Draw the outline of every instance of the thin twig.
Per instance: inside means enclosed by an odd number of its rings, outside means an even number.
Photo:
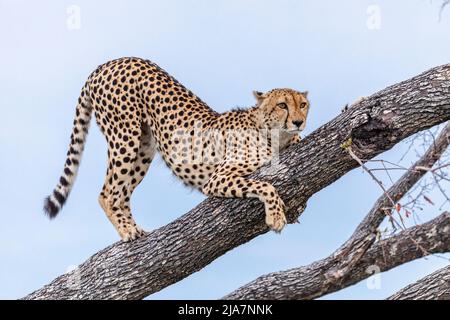
[[[381,181],[369,170],[361,160],[353,151],[350,145],[347,149],[347,150],[349,154],[354,160],[358,162],[362,169],[368,173],[372,178],[380,187],[387,198],[388,198],[392,205],[392,209],[396,207],[396,203],[389,194]],[[392,221],[403,230],[407,229],[406,228],[404,221],[399,211],[398,214],[400,218],[401,224],[396,221],[392,216],[391,213],[389,216]]]

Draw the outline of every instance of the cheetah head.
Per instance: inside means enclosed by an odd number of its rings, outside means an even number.
[[[294,134],[304,130],[309,109],[309,102],[307,98],[308,92],[300,92],[290,89],[274,89],[266,93],[255,91],[253,93],[257,101],[256,109],[260,116],[261,127],[268,129],[277,129]]]

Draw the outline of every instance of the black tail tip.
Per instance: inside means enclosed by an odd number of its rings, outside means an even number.
[[[49,195],[44,201],[44,211],[49,218],[52,219],[56,217],[60,209],[51,199]]]

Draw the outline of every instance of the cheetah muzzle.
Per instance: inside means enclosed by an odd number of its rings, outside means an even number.
[[[146,233],[134,222],[130,207],[131,195],[144,177],[157,150],[167,165],[185,184],[198,189],[208,196],[235,198],[256,197],[265,204],[265,222],[273,231],[280,232],[286,224],[284,203],[273,186],[266,182],[247,178],[248,175],[275,158],[280,151],[300,141],[299,132],[304,129],[309,108],[307,93],[288,89],[275,89],[265,93],[255,91],[256,104],[252,108],[235,110],[220,114],[211,109],[200,99],[157,65],[147,60],[136,58],[122,58],[102,64],[88,77],[78,100],[69,149],[62,176],[52,194],[45,199],[44,209],[50,218],[56,217],[68,197],[76,177],[93,111],[98,125],[105,137],[108,145],[108,158],[106,178],[98,199],[101,207],[124,241],[130,241],[140,237]]]

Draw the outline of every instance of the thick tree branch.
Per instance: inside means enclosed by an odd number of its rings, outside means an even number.
[[[349,273],[353,277],[353,268],[362,258],[375,241],[377,233],[377,229],[386,216],[390,215],[394,208],[392,201],[396,203],[428,172],[419,168],[432,168],[450,144],[450,121],[444,127],[439,135],[428,149],[395,184],[380,197],[349,239],[341,247],[328,257],[305,267],[294,269],[303,275],[303,270],[310,270],[312,275],[305,275],[304,283],[291,277],[292,270],[285,272],[277,272],[276,283],[272,282],[272,274],[264,276],[242,287],[225,297],[231,299],[282,299],[295,299],[316,298],[344,287],[336,287],[337,283],[343,284]],[[315,274],[319,278],[312,278]]]
[[[387,299],[391,300],[450,300],[450,265],[436,271],[433,273],[402,289]]]
[[[309,299],[347,287],[371,276],[374,271],[383,272],[405,263],[433,253],[450,252],[450,213],[446,212],[434,219],[421,225],[407,229],[389,238],[376,243],[371,247],[367,251],[351,270],[351,277],[345,277],[326,286],[326,292],[316,291],[310,289],[322,285],[328,281],[325,276],[328,271],[327,265],[321,261],[305,267],[296,268],[285,271],[272,273],[261,277],[228,295],[223,299]]]
[[[264,212],[262,204],[255,200],[209,198],[186,214],[169,224],[132,243],[116,243],[95,254],[71,273],[60,276],[51,283],[29,295],[25,299],[140,299],[182,279],[199,270],[226,252],[268,231],[264,221]],[[389,149],[398,142],[415,133],[450,119],[450,65],[444,65],[430,70],[418,76],[385,89],[354,105],[348,110],[320,128],[281,155],[278,163],[263,168],[251,176],[272,182],[278,189],[288,208],[288,218],[290,222],[296,221],[303,210],[309,197],[335,181],[347,172],[356,167],[357,163],[341,148],[341,144],[351,138],[353,151],[362,158],[369,159]]]

